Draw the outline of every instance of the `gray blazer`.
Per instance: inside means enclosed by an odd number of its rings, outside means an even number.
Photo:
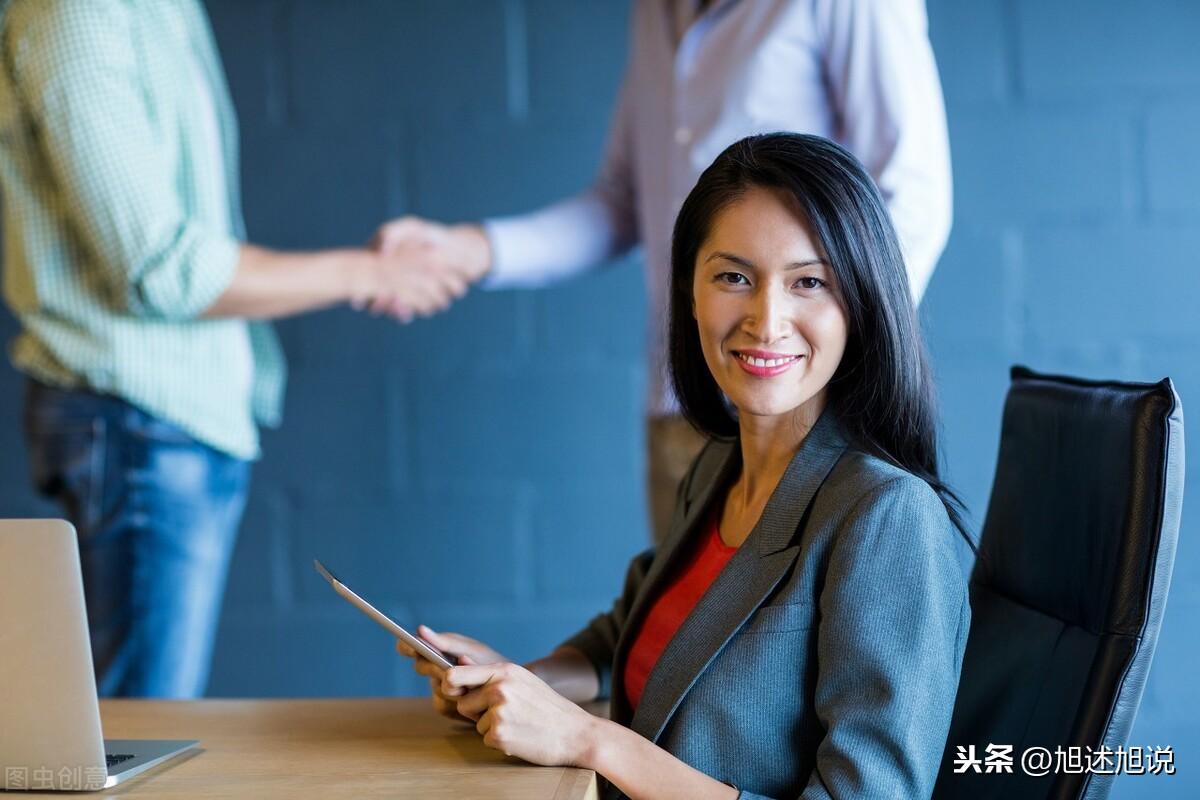
[[[771,497],[756,526],[669,643],[649,677],[639,707],[631,711],[621,685],[626,656],[643,618],[740,469],[738,442],[710,442],[682,482],[671,530],[657,554],[650,550],[632,561],[623,592],[612,607],[565,643],[581,649],[595,665],[614,718],[702,772],[741,789],[741,798],[917,798],[931,795],[948,731],[971,613],[957,535],[938,496],[922,479],[849,447],[831,413],[826,413],[806,438]],[[622,796],[609,786],[608,797]]]

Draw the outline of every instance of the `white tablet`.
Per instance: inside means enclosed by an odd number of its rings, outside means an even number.
[[[455,666],[448,657],[439,650],[419,637],[412,634],[378,610],[332,575],[318,560],[314,559],[314,567],[329,583],[336,592],[393,635],[406,643],[426,659],[444,668]]]

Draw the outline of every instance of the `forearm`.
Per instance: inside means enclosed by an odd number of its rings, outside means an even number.
[[[534,674],[562,696],[576,703],[585,703],[596,699],[599,695],[600,683],[595,669],[587,657],[575,647],[563,646],[555,650],[553,654],[525,665]]]
[[[581,193],[526,214],[488,220],[484,224],[492,245],[493,266],[484,284],[487,288],[541,287],[572,277],[597,266],[630,249],[639,239],[633,171],[632,133],[634,122],[634,109],[631,97],[631,80],[628,76],[622,85],[610,129],[603,162],[593,185]]]
[[[355,300],[361,301],[367,298],[369,277],[376,256],[366,251],[347,249],[312,252],[279,252],[251,245],[242,245],[235,275],[229,286],[201,316],[208,318],[237,317],[260,319],[279,318]]]
[[[735,800],[739,791],[702,773],[626,727],[605,719],[595,718],[588,737],[589,742],[580,766],[591,769],[601,774],[633,800]]]
[[[627,212],[614,206],[610,198],[594,189],[587,192],[522,215],[488,219],[482,224],[491,244],[493,263],[482,285],[490,289],[540,288],[577,276],[604,263],[629,249],[637,239]]]

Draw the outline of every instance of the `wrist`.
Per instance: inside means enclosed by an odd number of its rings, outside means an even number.
[[[379,294],[378,275],[379,254],[371,251],[349,250],[343,252],[333,265],[340,282],[340,300],[358,306],[370,301]]]
[[[604,750],[605,728],[599,724],[606,721],[582,711],[588,718],[584,719],[580,731],[580,738],[576,745],[575,757],[570,760],[575,766],[599,772]]]
[[[491,270],[493,255],[490,239],[482,225],[473,223],[453,225],[450,230],[458,245],[461,260],[467,268],[469,279],[474,282],[481,279]]]
[[[625,729],[607,719],[583,712],[587,718],[583,725],[575,765],[608,776],[610,763],[612,750],[620,735]]]

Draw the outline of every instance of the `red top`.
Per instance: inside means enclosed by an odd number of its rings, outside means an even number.
[[[649,676],[658,659],[679,628],[716,577],[737,550],[723,543],[720,537],[718,516],[714,514],[701,541],[697,543],[688,561],[681,565],[674,577],[654,603],[646,616],[630,650],[625,666],[624,688],[632,709],[637,708]]]

